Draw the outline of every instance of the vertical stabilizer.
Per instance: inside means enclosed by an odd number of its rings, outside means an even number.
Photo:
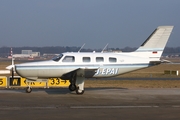
[[[173,26],[159,26],[158,28],[154,30],[154,31],[145,41],[145,42],[134,52],[138,54],[135,55],[141,56],[143,55],[144,57],[148,57],[153,59],[157,59],[156,60],[160,58],[162,54],[168,40],[173,29]]]

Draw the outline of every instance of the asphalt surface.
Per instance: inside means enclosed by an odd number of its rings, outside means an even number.
[[[180,89],[178,88],[158,89],[154,88],[150,89],[127,89],[121,88],[117,89],[103,88],[86,88],[84,95],[76,95],[75,92],[70,92],[66,87],[61,89],[33,89],[32,93],[25,93],[25,90],[21,89],[0,89],[0,120],[19,120],[23,119],[28,120],[40,120],[69,119],[77,120],[83,119],[87,119],[92,120],[92,119],[115,120],[176,120],[180,120]]]

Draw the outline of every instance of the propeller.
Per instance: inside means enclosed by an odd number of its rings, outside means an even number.
[[[13,80],[14,78],[14,67],[16,66],[12,65],[10,65],[5,68],[11,71],[10,72]]]
[[[14,70],[15,68],[13,55],[12,48],[11,49],[11,54],[12,60],[12,64],[6,67],[6,69],[10,70],[12,78],[13,80],[14,78]]]
[[[12,81],[14,78],[14,67],[12,67],[11,71]]]

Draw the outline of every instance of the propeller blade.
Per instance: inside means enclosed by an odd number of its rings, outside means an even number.
[[[14,70],[13,66],[11,70],[12,78],[13,80],[14,78]]]

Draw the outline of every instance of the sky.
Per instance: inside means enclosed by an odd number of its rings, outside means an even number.
[[[167,44],[168,47],[176,47],[180,46],[180,0],[0,0],[0,47],[6,46],[9,47],[21,47],[28,46],[33,47],[56,46],[75,46],[80,47],[85,43],[84,48],[89,48],[98,49],[103,48],[108,43],[110,48],[138,47],[143,43],[146,39],[158,26],[169,25],[173,25],[174,27],[173,31]]]

